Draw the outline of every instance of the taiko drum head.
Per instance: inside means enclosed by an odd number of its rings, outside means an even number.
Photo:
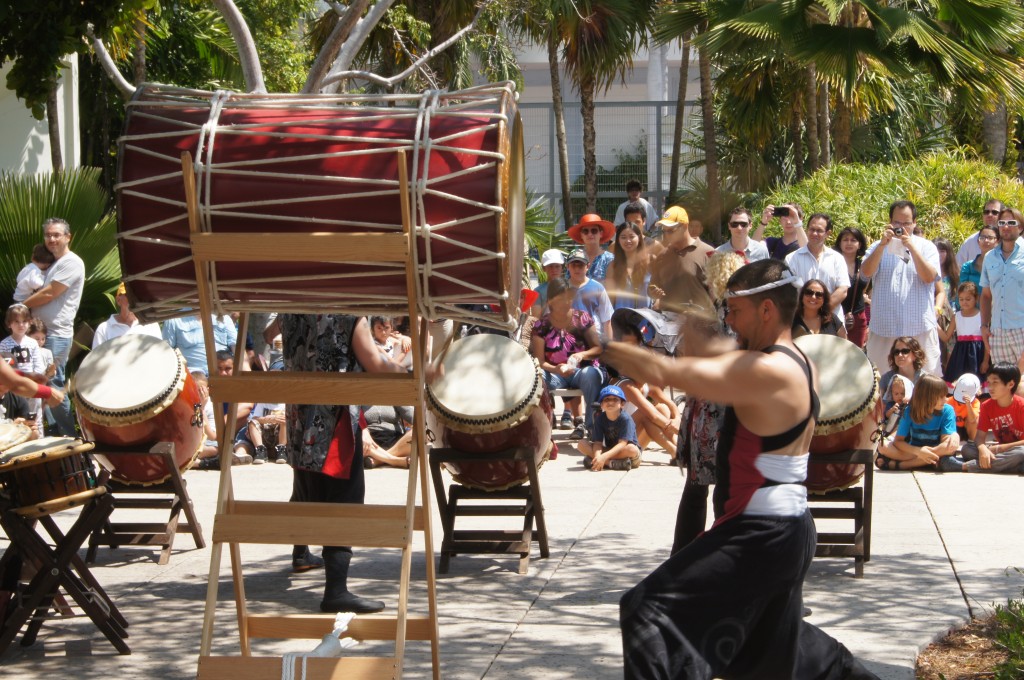
[[[864,417],[874,409],[879,397],[878,377],[866,355],[854,344],[834,335],[804,335],[793,342],[813,361],[818,380],[819,389],[820,413],[815,429],[815,435],[826,435],[843,431],[862,421]]]
[[[427,388],[428,406],[449,427],[463,432],[488,431],[517,424],[538,403],[544,387],[534,359],[523,346],[502,336],[483,334],[466,337],[454,343],[443,360],[444,375]]]
[[[0,422],[0,452],[6,451],[12,447],[28,440],[31,435],[31,429],[24,424],[11,422]]]
[[[165,340],[140,334],[123,336],[102,344],[88,354],[75,375],[71,390],[76,406],[91,422],[113,426],[121,426],[141,422],[159,413],[173,402],[184,386],[186,368],[179,354]]]

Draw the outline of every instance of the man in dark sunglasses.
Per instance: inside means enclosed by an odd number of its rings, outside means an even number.
[[[993,365],[1002,362],[1017,366],[1024,364],[1024,264],[1024,240],[1021,236],[1021,228],[1024,223],[1024,216],[1018,209],[1004,208],[998,216],[997,223],[1000,246],[986,255],[983,263],[980,283],[983,287],[981,301],[982,338],[988,347]]]
[[[769,258],[770,256],[767,248],[763,242],[755,240],[750,237],[753,220],[751,212],[747,209],[742,207],[737,207],[731,213],[728,220],[729,230],[729,240],[717,248],[717,251],[729,253],[734,252],[741,254],[748,263]]]
[[[975,232],[966,239],[959,248],[956,258],[958,267],[962,267],[965,262],[974,260],[981,252],[978,240],[980,229],[985,226],[995,227],[1000,211],[1004,209],[1004,205],[1001,201],[994,199],[989,199],[985,204],[982,213],[982,222],[979,226],[979,232]]]

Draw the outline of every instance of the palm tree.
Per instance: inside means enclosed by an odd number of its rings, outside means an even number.
[[[646,32],[653,19],[656,0],[552,0],[562,54],[566,74],[580,96],[583,128],[584,180],[587,212],[596,212],[597,192],[597,180],[595,98],[599,89],[606,91],[616,79],[622,79],[632,67],[633,55],[647,44]]]
[[[58,173],[20,176],[0,173],[0,239],[6,245],[0,257],[0,296],[5,307],[10,304],[18,272],[28,261],[32,249],[42,238],[41,226],[47,218],[56,216],[67,220],[72,230],[72,250],[85,262],[86,278],[77,319],[94,325],[111,312],[108,294],[117,288],[121,274],[116,239],[116,224],[113,212],[108,210],[108,194],[98,183],[99,168],[82,168]]]

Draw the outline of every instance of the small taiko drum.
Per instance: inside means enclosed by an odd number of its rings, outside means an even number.
[[[193,156],[201,230],[212,233],[279,233],[283,244],[292,233],[397,233],[404,229],[397,151],[405,152],[421,316],[431,320],[446,318],[512,329],[518,317],[524,244],[525,202],[522,127],[511,82],[458,91],[379,95],[311,95],[215,93],[153,85],[142,86],[127,106],[124,136],[119,139],[119,178],[115,187],[121,260],[132,310],[148,321],[180,316],[184,307],[198,307],[198,289],[192,256],[181,163],[183,151]],[[313,262],[220,261],[210,265],[206,278],[212,295],[227,312],[288,310],[299,313],[408,314],[406,267],[394,264]]]
[[[0,452],[5,451],[26,441],[31,437],[32,431],[28,426],[21,423],[8,422],[0,422]]]
[[[506,337],[490,334],[468,336],[455,342],[442,360],[445,375],[427,387],[428,425],[436,444],[468,453],[491,453],[519,447],[533,448],[537,467],[549,458],[552,449],[551,426],[553,406],[537,362],[522,345]],[[464,485],[490,491],[504,490],[528,482],[527,461],[470,461],[445,464],[456,481]]]
[[[0,485],[10,504],[19,515],[30,517],[39,517],[80,505],[105,492],[105,488],[97,485],[94,470],[88,452],[93,448],[93,444],[77,439],[62,437],[47,437],[17,445],[0,454]]]
[[[862,350],[846,340],[832,335],[806,335],[794,340],[795,344],[813,361],[818,380],[820,410],[810,447],[811,456],[806,484],[810,493],[822,493],[846,488],[855,484],[864,473],[864,465],[858,464],[825,463],[815,464],[814,455],[830,454],[853,449],[873,449],[871,435],[876,429],[882,415],[882,408],[879,396],[879,376]]]
[[[87,439],[100,445],[95,457],[117,482],[146,485],[164,482],[170,474],[161,456],[143,453],[157,442],[172,442],[175,446],[175,461],[181,471],[187,469],[198,454],[205,439],[203,425],[203,403],[198,389],[181,354],[162,339],[147,335],[129,334],[104,343],[90,352],[82,362],[70,388],[83,434]],[[139,452],[121,453],[107,450],[103,447],[135,447]]]

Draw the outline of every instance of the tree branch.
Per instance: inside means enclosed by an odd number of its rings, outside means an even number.
[[[377,0],[364,17],[358,21],[353,31],[342,46],[331,72],[321,83],[321,87],[337,81],[327,81],[334,76],[349,69],[357,54],[364,44],[373,30],[393,4],[395,0]]]
[[[104,44],[99,38],[95,36],[92,26],[87,27],[87,35],[91,42],[92,47],[102,67],[117,88],[125,98],[131,97],[134,93],[136,88],[119,70]]]
[[[349,79],[358,79],[369,80],[384,86],[390,87],[410,76],[432,58],[452,45],[474,28],[485,7],[481,7],[471,22],[440,44],[433,48],[402,72],[388,79],[373,73],[362,71],[342,71],[330,74],[323,80],[323,86]]]
[[[320,89],[321,83],[330,70],[331,66],[342,47],[359,21],[363,13],[370,4],[371,0],[356,0],[341,14],[342,8],[336,3],[332,3],[335,12],[339,13],[340,17],[330,35],[324,44],[311,67],[305,83],[302,89],[302,93],[313,93]]]
[[[240,62],[246,86],[250,93],[265,93],[266,89],[263,77],[259,58],[253,38],[248,26],[233,0],[211,0],[224,18],[226,22],[238,49]]]

